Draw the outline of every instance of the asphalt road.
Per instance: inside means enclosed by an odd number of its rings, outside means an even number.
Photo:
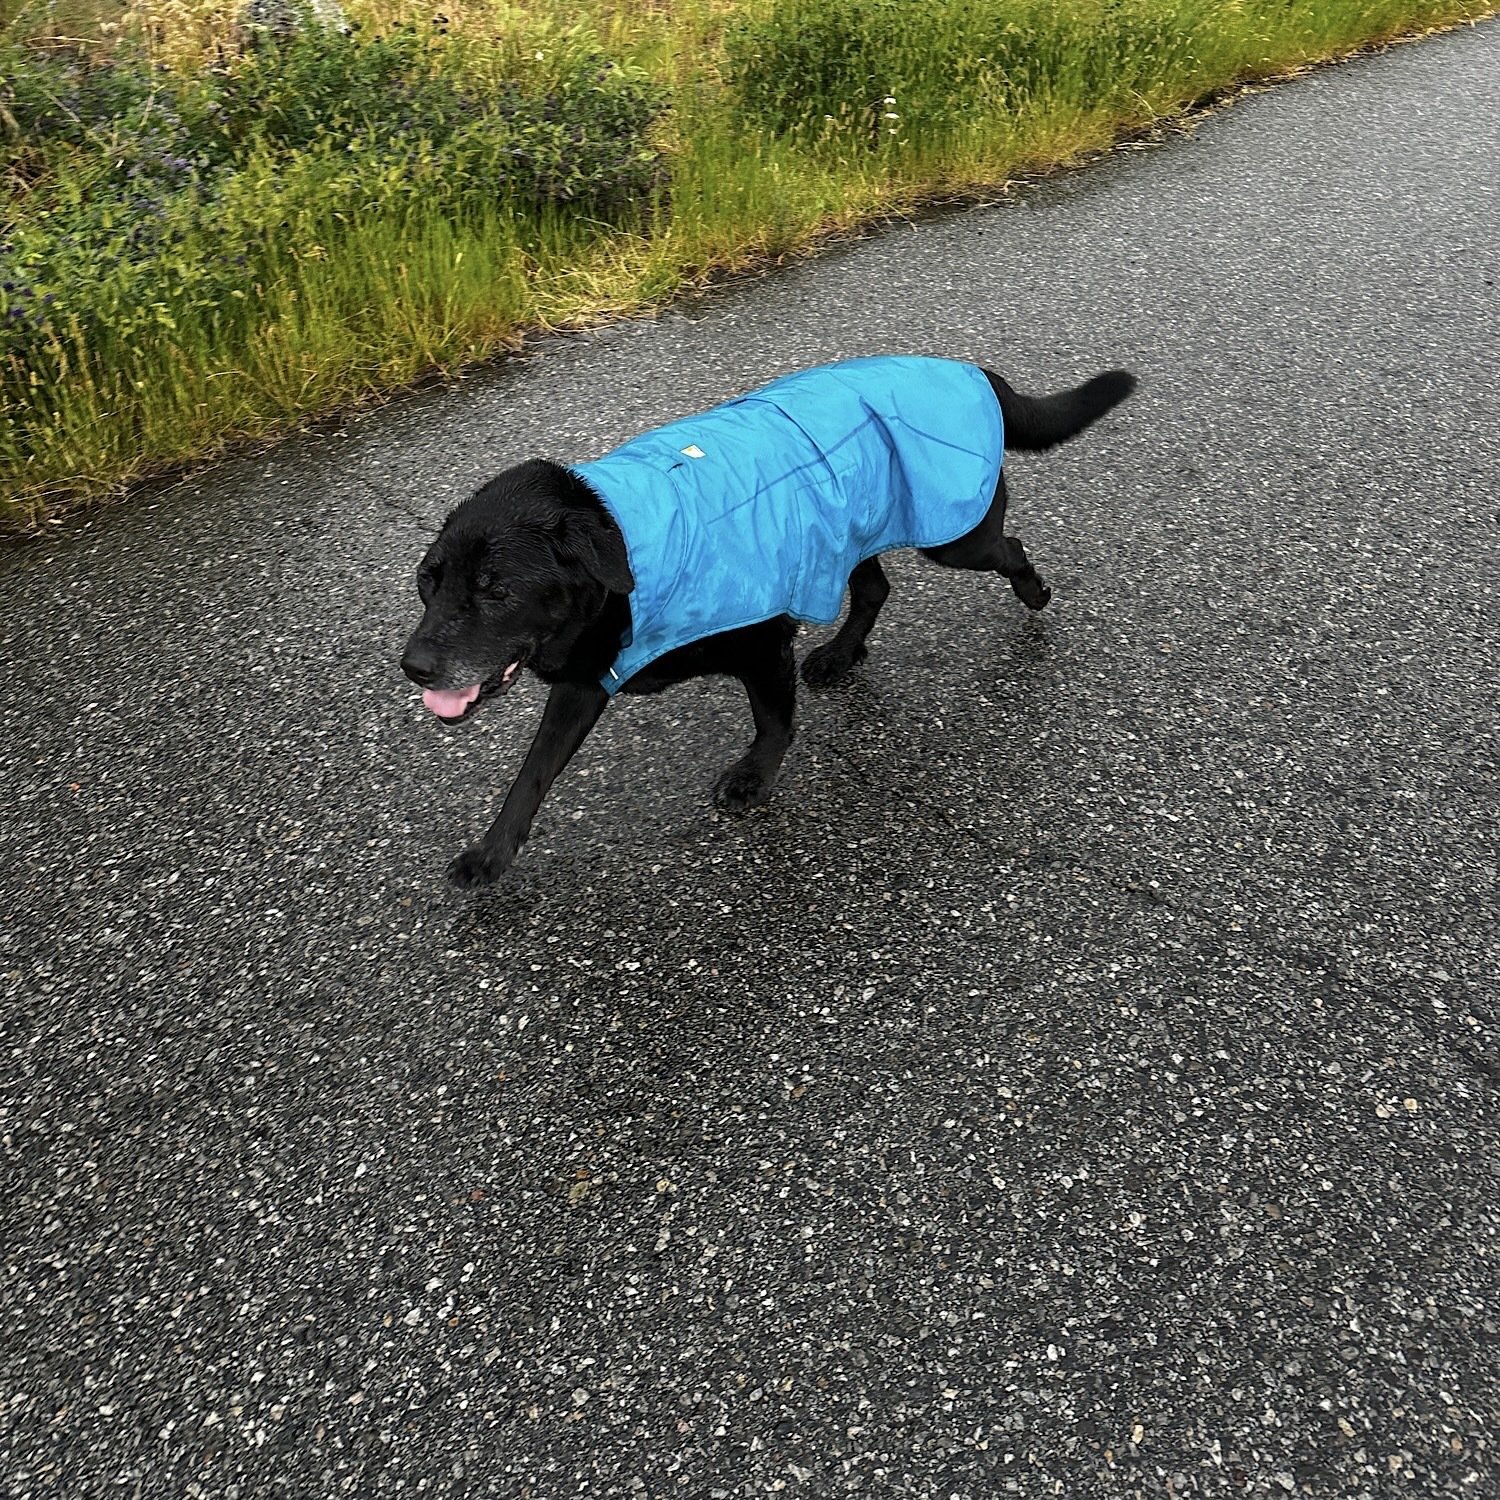
[[[1337,68],[1246,100],[1184,139],[1125,153],[992,206],[899,227],[650,321],[547,343],[534,357],[302,438],[0,555],[3,700],[0,1487],[23,1497],[624,1496],[1471,1496],[1496,1495],[1497,682],[1500,678],[1500,439],[1495,418],[1500,26],[1492,24]],[[999,585],[899,560],[870,661],[844,690],[804,700],[801,734],[772,807],[738,823],[712,812],[706,788],[746,739],[747,715],[732,683],[619,704],[558,785],[513,876],[477,900],[444,887],[445,860],[482,828],[527,742],[542,696],[533,684],[458,733],[437,727],[395,670],[423,540],[448,506],[499,465],[538,450],[571,459],[807,362],[892,349],[981,358],[1035,389],[1124,363],[1143,378],[1138,397],[1063,452],[1013,463],[1014,523],[1057,596],[1034,620]]]

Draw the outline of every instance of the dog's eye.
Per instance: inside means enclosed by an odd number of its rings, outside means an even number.
[[[500,583],[497,575],[486,569],[479,571],[475,580],[475,584],[478,591],[496,598],[503,598],[508,593]]]
[[[425,601],[435,592],[440,582],[441,572],[438,568],[424,566],[418,570],[417,579],[417,586],[420,597]]]

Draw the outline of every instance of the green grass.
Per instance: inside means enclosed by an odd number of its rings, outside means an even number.
[[[1065,162],[1218,91],[1370,44],[1488,14],[1487,0],[803,0],[651,6],[594,0],[590,23],[565,28],[540,2],[509,16],[484,43],[431,66],[494,90],[545,55],[543,89],[604,143],[581,183],[513,190],[493,186],[493,141],[452,128],[436,95],[432,148],[424,153],[371,140],[369,122],[308,126],[315,137],[266,136],[255,106],[239,134],[200,135],[213,164],[150,200],[164,239],[131,249],[131,195],[120,176],[131,142],[82,134],[41,151],[11,135],[0,281],[22,272],[54,299],[0,330],[0,526],[23,529],[78,503],[369,397],[513,349],[526,333],[650,306],[707,277],[804,249],[829,232],[942,195],[983,191],[1014,175]],[[663,116],[611,82],[601,94],[584,76],[600,48],[661,82],[672,106]],[[634,129],[670,164],[670,190],[610,153]],[[320,89],[345,87],[321,56],[302,59]],[[171,89],[135,107],[149,134]],[[204,130],[188,92],[182,140]]]

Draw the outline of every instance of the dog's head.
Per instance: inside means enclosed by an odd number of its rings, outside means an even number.
[[[422,688],[425,706],[448,723],[466,719],[486,697],[504,693],[527,665],[544,675],[560,670],[582,631],[598,616],[611,592],[628,594],[634,585],[622,536],[600,504],[579,478],[558,464],[534,460],[503,472],[453,511],[418,567],[417,584],[425,611],[402,656],[402,671]]]

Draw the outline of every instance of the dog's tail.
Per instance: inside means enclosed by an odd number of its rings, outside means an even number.
[[[1044,451],[1078,434],[1130,395],[1137,385],[1136,377],[1124,370],[1104,371],[1076,388],[1043,397],[1031,397],[1016,392],[1004,379],[985,369],[1002,410],[1005,448],[1023,451]]]

